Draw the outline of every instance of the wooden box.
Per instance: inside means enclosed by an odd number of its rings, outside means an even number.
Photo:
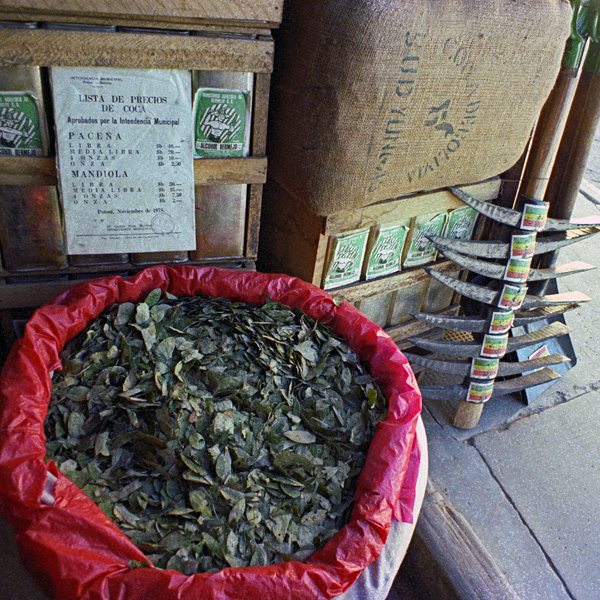
[[[99,4],[86,1],[74,3],[25,1],[10,2],[0,1],[0,20],[16,24],[0,29],[0,66],[49,67],[61,66],[145,69],[179,69],[193,71],[247,72],[253,74],[252,126],[249,155],[242,158],[206,158],[194,160],[194,186],[246,186],[247,191],[243,237],[240,253],[192,260],[185,256],[187,264],[212,264],[229,267],[255,268],[257,254],[262,192],[267,167],[266,148],[267,113],[274,48],[271,31],[281,20],[281,2],[271,0],[229,1],[188,1],[180,3],[107,1]],[[79,265],[72,261],[66,266],[30,268],[25,272],[11,270],[6,263],[1,268],[0,309],[36,306],[51,298],[71,284],[72,280],[110,273],[131,273],[141,268],[142,262],[130,258],[117,264]],[[0,186],[58,186],[58,180],[55,156],[0,156]],[[114,30],[68,30],[41,28],[45,22],[110,26]],[[26,21],[39,23],[37,28],[26,29],[15,27]],[[119,26],[147,28],[125,33]],[[151,262],[168,263],[170,257],[158,256]]]
[[[0,327],[3,334],[0,356],[19,335],[19,322],[28,317],[32,309],[51,299],[79,280],[105,275],[131,275],[148,264],[169,264],[184,261],[188,264],[254,269],[256,264],[263,185],[266,180],[267,161],[266,154],[267,116],[274,48],[271,32],[281,21],[283,3],[279,0],[187,0],[177,3],[142,0],[122,0],[62,2],[51,0],[0,0],[0,73],[3,67],[39,68],[44,73],[56,66],[140,69],[172,69],[209,72],[248,73],[252,76],[251,134],[247,156],[236,158],[205,158],[193,160],[193,176],[196,189],[216,190],[220,185],[245,190],[244,205],[240,204],[241,224],[235,251],[207,255],[182,252],[150,254],[146,262],[125,254],[125,260],[79,262],[68,258],[49,266],[41,261],[22,270],[10,267],[5,260],[0,260]],[[0,186],[37,186],[54,191],[58,185],[57,162],[51,147],[45,156],[0,156]]]

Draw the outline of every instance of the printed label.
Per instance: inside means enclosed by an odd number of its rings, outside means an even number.
[[[408,228],[404,225],[395,225],[380,226],[378,231],[377,236],[368,260],[366,274],[367,279],[392,273],[400,269],[400,260]]]
[[[357,232],[333,237],[331,241],[329,268],[324,283],[324,288],[326,289],[355,282],[359,280],[367,242],[369,230],[367,229]]]
[[[486,403],[491,397],[493,392],[494,382],[493,380],[489,382],[470,382],[467,394],[466,401],[474,403]]]
[[[0,155],[7,156],[43,156],[43,146],[40,122],[40,114],[36,99],[30,93],[12,92],[0,92]]]
[[[511,329],[514,318],[514,314],[513,311],[507,311],[497,312],[497,311],[492,313],[489,331],[491,333],[498,334],[507,332]]]
[[[546,357],[551,355],[551,353],[547,345],[543,345],[532,353],[528,358],[530,360]]]
[[[518,310],[521,306],[525,298],[527,291],[527,286],[514,286],[516,285],[505,284],[502,290],[498,306],[515,310]]]
[[[532,259],[528,259],[510,258],[505,271],[504,278],[506,280],[519,283],[523,283],[527,281],[530,271]]]
[[[529,259],[533,257],[535,248],[536,238],[536,233],[530,234],[516,234],[511,237],[510,257],[513,258]]]
[[[485,334],[480,354],[485,357],[496,357],[501,358],[506,352],[508,340],[508,333],[500,335],[495,335]]]
[[[495,379],[497,375],[499,367],[499,358],[488,358],[476,357],[472,359],[470,377],[477,379]]]
[[[523,210],[522,218],[520,228],[526,230],[542,231],[546,222],[549,206],[547,202],[542,204],[526,204]]]
[[[176,251],[195,249],[195,231],[191,73],[185,70],[52,67],[51,72],[57,140],[59,177],[65,220],[68,254],[104,254],[109,247],[112,253]]]
[[[472,238],[473,232],[478,214],[476,210],[470,207],[461,207],[450,212],[447,225],[444,234],[446,238],[454,239],[469,240]]]
[[[404,267],[413,267],[426,264],[435,260],[437,250],[433,243],[425,237],[426,235],[437,236],[441,236],[443,232],[446,222],[447,214],[443,213],[436,216],[424,224],[419,226],[413,237],[404,261]]]
[[[196,93],[194,103],[195,140],[194,153],[195,157],[203,158],[216,157],[239,157],[244,155],[244,144],[249,116],[249,92],[242,90],[232,90],[200,88]]]

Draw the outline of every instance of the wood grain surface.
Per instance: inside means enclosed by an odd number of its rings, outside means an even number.
[[[19,13],[23,15],[75,16],[83,15],[109,17],[115,15],[149,18],[157,21],[174,19],[196,21],[200,19],[234,21],[238,22],[253,21],[276,24],[281,21],[283,1],[279,0],[181,0],[177,2],[166,0],[104,0],[100,3],[96,0],[0,0],[0,12]]]

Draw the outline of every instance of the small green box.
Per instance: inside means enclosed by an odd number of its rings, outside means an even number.
[[[249,92],[244,90],[233,90],[213,88],[199,88],[196,92],[194,103],[194,116],[195,132],[194,155],[197,158],[242,157],[245,153],[246,130],[249,126]]]
[[[0,92],[0,155],[8,156],[43,156],[43,147],[38,104],[32,94],[21,92]]]
[[[449,214],[448,220],[444,234],[446,238],[466,240],[471,240],[478,214],[476,210],[470,207],[466,206],[452,210]]]
[[[366,229],[342,234],[331,237],[326,270],[323,287],[327,289],[356,282],[360,280],[363,262],[369,233],[369,229]]]
[[[408,227],[403,224],[397,223],[393,224],[376,226],[372,232],[365,274],[367,280],[377,277],[390,274],[399,270],[402,252],[406,238]]]
[[[425,215],[416,219],[411,232],[411,239],[409,247],[404,260],[403,266],[407,268],[420,266],[434,261],[437,254],[437,250],[433,243],[427,239],[426,235],[438,236],[442,235],[446,224],[447,216],[446,212],[435,215]]]

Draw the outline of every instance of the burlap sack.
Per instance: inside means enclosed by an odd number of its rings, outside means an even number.
[[[555,81],[570,27],[571,9],[568,0],[391,0],[385,3],[366,0],[286,0],[282,26],[276,41],[276,66],[271,99],[269,173],[284,189],[312,207],[317,214],[325,215],[420,191],[476,182],[499,174],[516,163],[524,149],[536,117]]]

